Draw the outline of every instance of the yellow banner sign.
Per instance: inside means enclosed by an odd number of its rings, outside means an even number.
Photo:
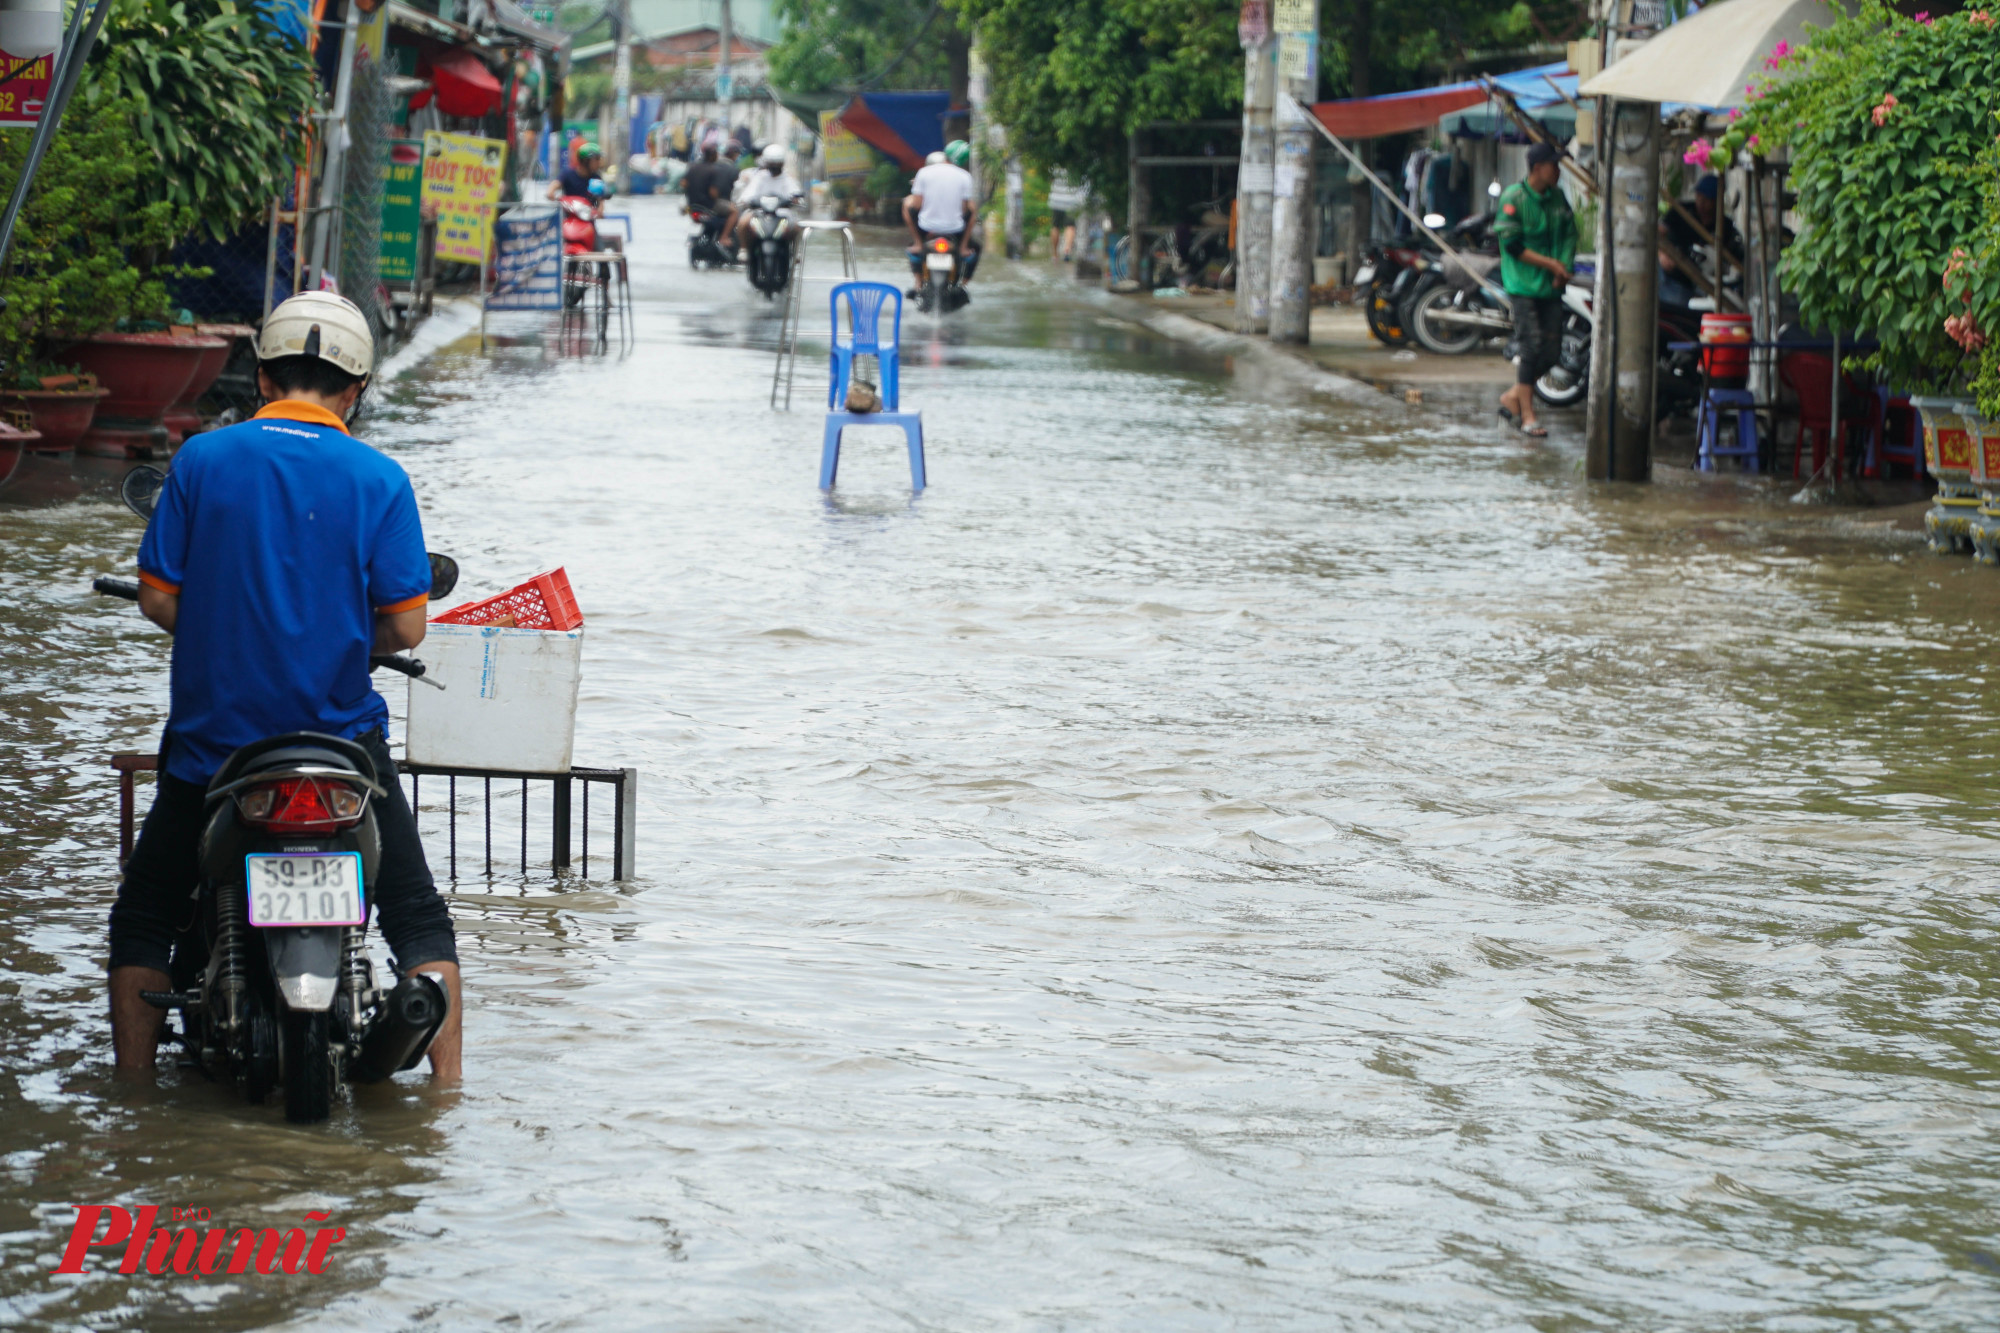
[[[421,200],[426,207],[435,205],[438,220],[436,254],[439,259],[477,264],[484,261],[491,245],[492,223],[502,192],[506,151],[505,141],[434,131],[425,134]]]
[[[826,178],[865,176],[874,168],[874,154],[869,146],[839,123],[834,111],[823,111],[818,114],[825,161],[824,166]]]

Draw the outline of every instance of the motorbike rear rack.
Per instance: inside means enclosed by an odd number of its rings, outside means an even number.
[[[510,800],[515,793],[504,788],[517,784],[520,807],[519,874],[529,875],[530,784],[550,784],[550,869],[557,878],[570,874],[589,879],[592,785],[612,787],[611,880],[626,881],[634,875],[638,774],[635,768],[571,768],[565,772],[537,772],[400,763],[398,770],[408,781],[408,797],[422,835],[426,811],[421,799],[423,777],[445,779],[446,878],[459,880],[460,778],[480,784],[467,798],[480,800],[481,809],[466,813],[480,817],[483,836],[483,871],[474,871],[468,844],[467,879],[478,873],[489,879],[494,875],[494,783],[504,783],[499,799]],[[136,828],[136,773],[157,771],[158,754],[122,753],[111,756],[111,765],[119,777],[120,807],[119,858],[121,867],[131,854]],[[579,828],[576,787],[582,785]]]

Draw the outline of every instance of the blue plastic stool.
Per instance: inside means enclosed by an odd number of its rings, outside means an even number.
[[[1754,395],[1750,390],[1709,387],[1702,401],[1698,419],[1698,471],[1716,471],[1716,459],[1727,457],[1741,458],[1752,473],[1760,471],[1760,444]],[[1732,409],[1736,412],[1736,439],[1733,445],[1723,448],[1719,437],[1723,416]]]
[[[911,474],[913,491],[920,491],[927,487],[921,412],[885,412],[866,413],[830,412],[826,418],[819,483],[821,490],[831,489],[835,484],[839,461],[842,432],[848,427],[858,425],[891,425],[901,427],[905,433]]]

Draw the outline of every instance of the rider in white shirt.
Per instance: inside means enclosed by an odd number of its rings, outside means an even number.
[[[971,236],[978,189],[970,172],[946,159],[951,150],[966,147],[956,140],[945,152],[931,154],[924,167],[916,173],[902,212],[915,242],[908,250],[914,280],[921,280],[925,240],[940,236],[952,237],[960,259],[960,284],[969,281],[979,251]]]
[[[786,205],[803,196],[802,188],[785,170],[786,151],[781,144],[775,142],[766,146],[760,157],[758,169],[738,192],[720,240],[724,249],[732,251],[735,230],[744,211],[756,206],[758,200],[768,195],[776,196]]]

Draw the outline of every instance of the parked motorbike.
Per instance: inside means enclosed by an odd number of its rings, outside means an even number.
[[[1355,278],[1355,289],[1372,336],[1387,346],[1402,346],[1410,340],[1403,321],[1399,302],[1406,293],[1408,284],[1400,292],[1396,284],[1422,256],[1414,246],[1373,247],[1364,254],[1363,263]]]
[[[330,735],[297,731],[260,740],[235,751],[209,783],[194,925],[176,944],[170,969],[171,990],[143,992],[149,1004],[179,1013],[180,1029],[168,1032],[200,1069],[238,1078],[249,1101],[260,1104],[274,1087],[282,1087],[287,1120],[308,1123],[327,1119],[337,1084],[377,1082],[419,1063],[450,1012],[450,992],[431,975],[410,972],[386,988],[378,985],[367,944],[367,893],[379,872],[380,838],[371,804],[397,776],[377,772],[362,745]],[[148,520],[164,474],[142,467],[127,477],[121,493],[132,510]],[[433,554],[431,599],[447,596],[458,579],[455,561]],[[138,584],[101,577],[96,591],[137,601]],[[404,657],[374,661],[423,680],[424,666]]]
[[[1587,396],[1594,329],[1595,263],[1585,258],[1576,264],[1577,279],[1566,286],[1562,295],[1567,311],[1558,363],[1536,382],[1536,397],[1552,406],[1565,407],[1581,404]],[[1690,411],[1701,400],[1702,378],[1698,352],[1689,348],[1674,350],[1673,344],[1691,344],[1699,341],[1700,312],[1686,306],[1665,301],[1657,308],[1654,415],[1661,420]]]
[[[792,225],[796,200],[785,200],[776,195],[763,195],[749,205],[738,229],[749,233],[745,239],[746,273],[753,288],[770,298],[787,288],[792,275],[793,259]]]
[[[926,313],[948,313],[962,308],[970,299],[960,280],[960,257],[954,237],[941,235],[926,238],[923,248],[923,281],[919,288],[916,300],[918,308]]]

